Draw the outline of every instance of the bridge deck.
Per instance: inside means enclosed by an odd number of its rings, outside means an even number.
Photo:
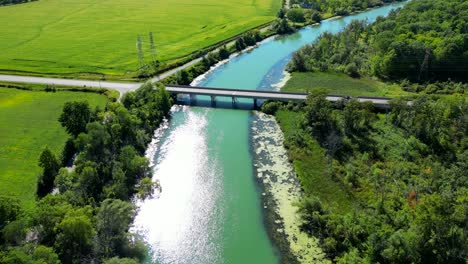
[[[166,88],[170,93],[177,94],[200,95],[239,98],[246,98],[257,99],[272,100],[297,101],[306,100],[308,94],[302,93],[296,93],[274,92],[269,91],[247,90],[233,89],[215,88],[199,87],[175,85],[167,85]],[[376,107],[388,108],[389,104],[390,98],[378,97],[363,97],[355,97],[358,101],[363,102],[371,101]],[[347,96],[339,95],[328,95],[327,99],[333,102],[336,102],[348,98]]]

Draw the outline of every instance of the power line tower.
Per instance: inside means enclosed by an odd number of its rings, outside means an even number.
[[[142,71],[145,66],[145,62],[144,57],[142,45],[142,40],[140,35],[138,35],[137,38],[137,46],[138,54],[139,66],[139,70]]]
[[[153,32],[149,32],[150,49],[151,54],[152,56],[152,60],[155,61],[156,61],[157,56],[155,46],[153,34]]]

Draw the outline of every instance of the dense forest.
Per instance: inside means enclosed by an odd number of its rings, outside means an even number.
[[[422,0],[409,2],[403,9],[391,12],[387,18],[378,18],[376,22],[369,25],[364,21],[354,21],[341,33],[336,35],[325,33],[314,44],[306,46],[294,54],[292,61],[289,65],[289,71],[333,71],[344,72],[354,77],[363,76],[375,76],[389,80],[407,80],[411,82],[423,83],[429,81],[445,81],[466,82],[468,73],[468,2],[461,0]]]
[[[98,109],[91,109],[86,101],[66,103],[59,121],[70,135],[62,154],[57,156],[46,147],[39,158],[39,165],[44,169],[38,180],[37,196],[38,200],[35,208],[31,210],[21,208],[19,201],[11,197],[0,196],[0,263],[36,263],[138,263],[146,257],[146,247],[138,235],[128,232],[137,210],[130,200],[133,195],[150,196],[155,184],[151,180],[151,173],[148,162],[144,155],[146,147],[156,129],[168,113],[172,104],[171,99],[164,87],[145,84],[139,89],[124,96],[121,103],[109,103],[104,110]]]
[[[26,3],[36,1],[38,0],[0,0],[0,6],[8,5],[12,5],[17,4]]]
[[[317,91],[310,95],[304,105],[279,106],[275,103],[266,104],[263,108],[266,112],[282,111],[282,115],[277,117],[286,135],[285,144],[298,173],[305,195],[299,206],[299,213],[302,219],[302,231],[320,239],[322,247],[328,258],[339,263],[465,263],[468,259],[468,144],[468,103],[463,96],[452,96],[443,98],[422,96],[414,100],[410,107],[405,100],[397,100],[392,103],[392,110],[385,114],[376,113],[372,104],[362,104],[353,99],[342,104],[334,105],[325,98],[326,93]],[[317,189],[318,183],[304,174],[304,163],[314,167],[307,158],[315,155],[323,156],[325,169],[319,177],[322,182],[328,178],[342,186],[328,197]],[[353,201],[351,209],[346,210],[337,202],[340,196],[350,197],[345,199]],[[289,128],[283,123],[289,123],[297,116],[294,128]],[[324,151],[313,152],[316,144]]]

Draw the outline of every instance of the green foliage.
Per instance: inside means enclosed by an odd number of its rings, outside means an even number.
[[[310,18],[312,22],[317,23],[318,23],[323,19],[321,14],[317,11],[312,11],[311,16]]]
[[[464,97],[428,98],[422,96],[414,99],[410,107],[404,100],[394,102],[390,113],[384,115],[373,113],[371,106],[351,100],[333,109],[319,103],[324,99],[320,94],[311,94],[298,115],[303,115],[305,126],[296,126],[296,132],[285,125],[284,110],[279,110],[276,114],[285,133],[286,145],[306,194],[305,198],[299,203],[299,214],[302,220],[301,229],[310,235],[319,238],[327,257],[341,263],[465,263],[468,257],[466,249],[468,237],[465,231],[468,223],[468,178],[463,176],[467,170],[468,152],[466,148],[467,123],[466,116],[467,104]],[[362,205],[353,210],[341,211],[329,202],[320,181],[328,180],[326,170],[322,170],[320,180],[313,181],[318,168],[304,164],[313,154],[329,161],[325,165],[331,175],[334,183],[341,187],[336,190],[337,197],[342,192],[347,192]],[[307,138],[314,137],[329,155],[320,154]],[[327,136],[318,136],[316,131],[328,123],[332,124]],[[339,147],[331,148],[330,134],[335,134]],[[319,162],[310,160],[309,165]]]
[[[328,1],[320,0],[291,0],[291,5],[298,5],[304,8],[313,9],[325,13],[332,15],[346,15],[353,12],[363,10],[374,7],[383,5],[385,3],[393,2],[397,2],[401,0],[392,1],[394,0],[326,0]]]
[[[298,9],[295,8],[288,10],[287,14],[287,18],[293,22],[300,23],[304,23],[306,20],[304,15],[304,11],[302,9]]]
[[[91,112],[88,101],[82,101],[80,102],[68,102],[64,105],[62,114],[59,118],[59,121],[68,133],[76,137],[79,134],[85,131],[87,123],[91,120]]]
[[[0,198],[0,231],[8,224],[16,219],[20,212],[20,209],[19,200],[1,195]]]
[[[235,47],[237,51],[241,51],[246,48],[246,47],[255,45],[257,42],[262,40],[263,38],[260,34],[260,32],[258,31],[251,31],[244,34],[244,35],[237,39],[235,43]]]
[[[159,185],[158,182],[153,182],[151,178],[149,177],[144,177],[140,182],[138,188],[138,196],[143,200],[147,198],[152,197],[155,190]]]
[[[124,248],[129,244],[128,229],[133,220],[135,212],[134,206],[130,203],[119,200],[107,199],[102,203],[97,215],[97,221],[96,225],[97,235],[97,248],[98,254],[104,257],[111,257],[122,253]]]
[[[328,33],[324,34],[312,45],[307,46],[298,51],[294,57],[299,56],[290,63],[289,69],[293,71],[325,71],[330,70],[344,72],[354,77],[361,75],[374,75],[384,79],[399,80],[405,79],[416,82],[453,80],[466,81],[467,72],[466,61],[466,41],[467,35],[466,26],[463,26],[468,17],[466,2],[458,0],[447,1],[438,0],[434,1],[411,1],[400,10],[392,12],[387,18],[379,18],[373,24],[367,25],[365,21],[354,21],[341,33],[334,35]],[[427,88],[428,93],[435,93],[439,88]]]
[[[292,33],[296,30],[288,23],[287,19],[283,18],[284,19],[277,19],[273,22],[272,26],[272,30],[278,34],[287,34]]]
[[[219,50],[218,53],[218,57],[219,55],[220,60],[224,60],[229,58],[230,54],[230,53],[227,48],[226,46],[222,46]]]
[[[15,246],[21,245],[25,238],[27,233],[26,222],[25,224],[25,219],[18,219],[18,220],[10,222],[3,228],[2,233],[3,238],[7,244]]]
[[[282,102],[270,101],[262,104],[261,108],[262,112],[266,113],[267,114],[274,115],[280,108],[282,104],[280,103]]]
[[[55,178],[57,174],[60,167],[60,162],[48,147],[46,147],[41,154],[39,158],[39,166],[44,170],[38,179],[37,190],[37,194],[40,198],[44,196],[52,190]]]
[[[82,263],[86,256],[91,253],[94,233],[94,230],[90,219],[85,215],[78,216],[67,216],[54,228],[57,235],[54,247],[57,251],[62,263]]]
[[[39,245],[34,251],[33,255],[33,259],[37,262],[43,264],[58,264],[61,262],[60,261],[57,254],[56,254],[52,248]]]
[[[287,10],[286,10],[283,8],[279,10],[277,14],[277,16],[280,20],[281,19],[285,18]]]

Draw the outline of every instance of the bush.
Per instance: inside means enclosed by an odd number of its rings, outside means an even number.
[[[303,10],[301,9],[292,9],[288,11],[287,14],[288,19],[292,21],[293,22],[299,23],[303,23],[306,21]]]
[[[359,74],[357,65],[353,62],[349,64],[348,64],[345,69],[345,73],[350,76],[354,78],[360,77],[359,76]]]
[[[281,105],[281,103],[279,102],[274,102],[271,101],[263,103],[261,108],[262,112],[266,113],[267,114],[273,115],[280,109]]]

